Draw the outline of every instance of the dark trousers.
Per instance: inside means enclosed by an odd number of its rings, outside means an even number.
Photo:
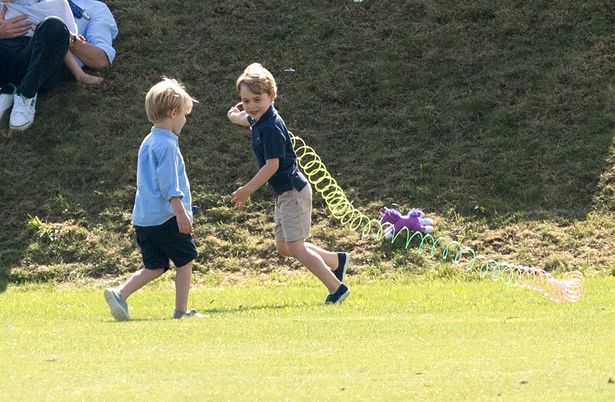
[[[19,94],[29,98],[33,97],[38,92],[45,92],[59,85],[64,79],[68,71],[64,63],[64,59],[68,50],[70,34],[66,26],[59,18],[49,17],[42,21],[37,27],[32,37],[20,37],[0,40],[0,92],[9,92],[12,85],[16,87]]]

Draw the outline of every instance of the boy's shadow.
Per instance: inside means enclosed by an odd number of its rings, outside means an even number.
[[[240,305],[235,307],[220,307],[197,310],[206,316],[195,320],[205,320],[211,316],[219,316],[227,314],[241,313],[242,312],[267,310],[272,311],[286,309],[296,308],[321,305],[316,303],[286,303],[282,304],[264,304],[249,306]],[[175,320],[171,317],[167,318],[156,318],[150,317],[148,318],[141,318],[131,319],[127,321],[122,321],[127,323],[132,322],[141,322],[164,321]],[[189,320],[194,320],[194,318],[187,317],[176,321]],[[116,323],[118,322],[110,318],[107,322],[112,323]]]
[[[253,311],[270,310],[270,311],[310,306],[315,303],[285,303],[281,304],[277,303],[275,304],[265,304],[253,305],[247,306],[241,305],[234,307],[217,307],[205,309],[203,311],[204,314],[220,315],[225,314],[229,314],[241,312]]]

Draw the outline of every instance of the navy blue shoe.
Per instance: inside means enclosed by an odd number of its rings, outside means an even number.
[[[338,304],[342,303],[345,299],[350,294],[350,290],[346,285],[342,283],[338,289],[337,291],[336,291],[332,294],[328,295],[325,301],[325,304]]]
[[[344,280],[348,264],[349,258],[349,253],[343,252],[339,252],[337,253],[338,259],[338,266],[333,272],[336,277],[340,282],[344,282]]]

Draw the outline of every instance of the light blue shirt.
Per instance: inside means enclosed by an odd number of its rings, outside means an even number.
[[[179,148],[179,137],[174,133],[167,129],[152,127],[151,132],[145,137],[139,149],[137,165],[137,189],[133,211],[132,224],[138,226],[155,226],[160,225],[172,218],[175,214],[170,202],[172,198],[181,198],[185,209],[192,222],[192,212],[190,186],[186,173],[184,161]]]
[[[100,1],[94,0],[73,0],[74,3],[84,10],[90,16],[89,20],[84,17],[75,19],[78,28],[79,34],[84,36],[89,44],[93,45],[103,50],[106,54],[111,65],[116,55],[116,51],[112,45],[113,40],[118,36],[118,28],[115,20],[111,12],[106,4]],[[81,65],[84,64],[79,60]]]

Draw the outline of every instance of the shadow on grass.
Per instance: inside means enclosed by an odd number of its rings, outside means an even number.
[[[214,315],[218,316],[253,311],[269,311],[282,310],[296,308],[300,308],[308,306],[319,306],[323,304],[309,303],[294,303],[292,304],[264,304],[251,306],[223,307],[202,309],[204,310],[197,310],[206,316],[202,318],[186,317],[179,319],[175,319],[171,317],[165,318],[141,318],[131,319],[127,321],[116,321],[112,318],[102,320],[105,322],[114,323],[142,322],[161,321],[195,321],[206,320],[209,316]]]
[[[265,304],[249,306],[245,306],[241,305],[236,307],[221,307],[204,309],[202,313],[207,314],[219,315],[237,313],[252,311],[262,311],[260,310],[269,311],[282,310],[294,308],[300,308],[317,304],[313,303],[295,303],[291,304],[287,303],[285,304]]]
[[[21,257],[21,247],[18,243],[17,245],[7,241],[8,242],[0,242],[0,293],[5,292],[10,282],[11,266],[18,263]],[[1,251],[3,247],[6,250]]]

